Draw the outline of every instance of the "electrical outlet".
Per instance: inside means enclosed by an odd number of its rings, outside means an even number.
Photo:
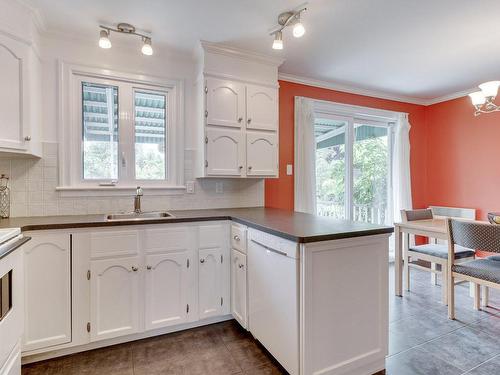
[[[189,194],[194,194],[195,192],[195,186],[194,181],[187,181],[186,184],[186,193]]]
[[[218,181],[217,183],[216,181],[216,193],[218,194],[222,194],[223,192],[223,183],[222,181]]]
[[[287,164],[286,169],[286,175],[293,175],[293,165],[291,164]]]

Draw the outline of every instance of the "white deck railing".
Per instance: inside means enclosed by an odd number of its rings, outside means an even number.
[[[385,224],[388,217],[387,205],[354,205],[353,210],[353,220],[358,221],[376,224]],[[317,201],[317,215],[331,217],[337,219],[345,219],[345,208],[343,205],[325,201]]]

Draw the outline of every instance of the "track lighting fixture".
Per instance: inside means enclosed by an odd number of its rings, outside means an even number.
[[[304,26],[301,22],[301,13],[307,9],[305,6],[308,3],[305,3],[298,7],[294,10],[281,13],[278,17],[278,26],[274,28],[270,31],[270,35],[274,36],[272,48],[279,50],[283,49],[283,42],[282,33],[284,29],[288,26],[293,26],[293,37],[299,38],[303,36],[306,31]]]
[[[153,54],[152,41],[150,36],[146,35],[136,32],[136,28],[132,25],[127,23],[119,23],[116,28],[100,25],[101,31],[100,29],[99,47],[105,49],[109,49],[112,45],[109,36],[110,32],[122,33],[125,34],[134,35],[140,37],[143,43],[141,50],[142,53],[149,56]]]

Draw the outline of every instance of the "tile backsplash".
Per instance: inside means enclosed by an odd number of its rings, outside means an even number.
[[[57,143],[45,142],[43,146],[43,157],[39,159],[13,158],[7,159],[0,159],[0,174],[5,173],[10,177],[11,201],[11,217],[26,216],[38,216],[113,213],[123,211],[131,211],[133,207],[133,198],[124,196],[116,197],[61,197],[55,189],[58,184],[58,162]],[[192,162],[193,151],[185,150],[185,181],[195,180],[195,194],[183,193],[165,196],[155,196],[147,190],[142,200],[143,210],[173,210],[207,208],[217,208],[262,206],[264,202],[264,181],[259,179],[193,179]],[[223,193],[216,193],[216,182],[223,182]]]

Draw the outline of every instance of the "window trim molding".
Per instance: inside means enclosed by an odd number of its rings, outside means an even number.
[[[163,195],[169,191],[173,193],[185,190],[184,181],[184,138],[185,134],[184,109],[184,81],[180,79],[172,79],[135,73],[125,72],[96,67],[74,64],[58,60],[58,132],[59,180],[57,190],[61,192],[61,196],[68,195],[73,197],[76,191],[81,196],[93,196],[105,194],[106,196],[121,195],[133,188],[128,181],[127,185],[105,186],[84,184],[74,178],[71,173],[72,168],[80,163],[80,160],[75,160],[74,154],[71,149],[74,144],[76,135],[76,127],[74,123],[75,103],[77,93],[76,88],[77,81],[83,77],[117,81],[126,83],[156,87],[160,90],[166,90],[171,93],[170,100],[175,102],[169,106],[174,110],[172,117],[174,126],[169,127],[170,134],[168,144],[171,148],[168,155],[173,159],[168,162],[169,174],[169,179],[161,182],[157,181],[141,181],[141,185],[146,189],[151,189],[157,195]]]

